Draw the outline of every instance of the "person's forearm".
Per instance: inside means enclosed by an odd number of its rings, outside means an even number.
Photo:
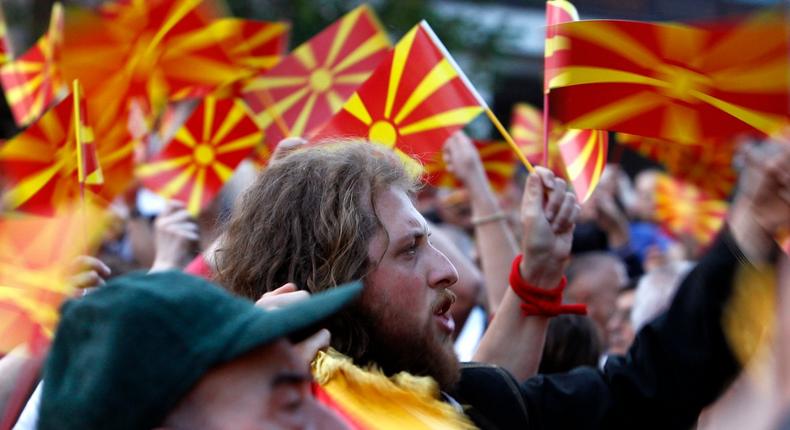
[[[508,285],[508,278],[511,263],[519,251],[516,241],[507,220],[487,182],[483,176],[482,180],[471,181],[467,184],[471,197],[473,219],[481,219],[498,214],[503,215],[493,220],[475,223],[475,236],[480,256],[480,262],[485,281],[486,294],[488,302],[488,309],[492,312],[498,309]]]
[[[503,301],[490,325],[485,333],[472,360],[500,366],[511,372],[517,380],[523,381],[536,374],[538,370],[543,351],[548,326],[549,318],[537,316],[524,316],[520,307],[521,300],[508,288],[504,293]]]

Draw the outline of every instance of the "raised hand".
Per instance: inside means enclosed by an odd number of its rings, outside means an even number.
[[[105,284],[105,279],[111,275],[111,269],[100,260],[91,256],[84,255],[78,257],[72,262],[71,269],[72,274],[68,280],[69,285],[75,288],[84,289],[99,287]]]
[[[480,156],[474,145],[467,135],[462,131],[458,131],[448,138],[443,147],[443,158],[448,170],[452,174],[468,188],[474,193],[478,187],[488,187],[488,183]]]
[[[746,167],[742,175],[738,193],[729,216],[729,224],[737,243],[749,258],[759,261],[767,259],[774,248],[773,243],[778,234],[790,228],[790,145],[777,143],[761,145],[746,153]]]
[[[564,268],[569,259],[572,242],[572,234],[580,208],[573,193],[567,190],[567,185],[563,179],[555,177],[551,171],[537,166],[536,173],[528,176],[521,207],[521,220],[524,232],[521,248],[524,255],[520,267],[521,277],[534,285],[546,288],[554,288],[563,276]]]
[[[195,246],[199,239],[199,228],[191,215],[180,202],[172,201],[156,219],[154,224],[156,253],[150,272],[155,272],[183,268],[194,255]]]

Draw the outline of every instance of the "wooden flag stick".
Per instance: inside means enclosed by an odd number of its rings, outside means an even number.
[[[483,109],[489,119],[521,161],[530,173],[534,173],[534,168],[514,141],[510,135],[498,119],[493,113],[488,105],[462,70],[427,22],[423,19],[419,24],[425,31],[450,64],[455,70],[461,80],[470,92],[475,98],[477,102]]]
[[[487,116],[494,126],[512,149],[525,167],[530,173],[534,173],[535,169],[525,156],[521,150],[507,131],[488,106],[483,107]]]

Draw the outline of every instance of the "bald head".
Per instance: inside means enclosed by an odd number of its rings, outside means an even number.
[[[628,281],[625,265],[616,256],[603,252],[592,252],[574,256],[566,272],[568,283],[566,291],[566,300],[576,303],[583,303],[587,305],[589,317],[593,320],[604,344],[608,343],[606,328],[607,323],[614,310],[617,293]]]

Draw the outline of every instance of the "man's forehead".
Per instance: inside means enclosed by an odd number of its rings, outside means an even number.
[[[390,235],[412,235],[416,231],[423,233],[428,233],[428,226],[427,222],[414,205],[410,197],[405,191],[396,188],[392,188],[379,195],[379,201],[380,205],[379,210],[379,216],[380,220]]]

